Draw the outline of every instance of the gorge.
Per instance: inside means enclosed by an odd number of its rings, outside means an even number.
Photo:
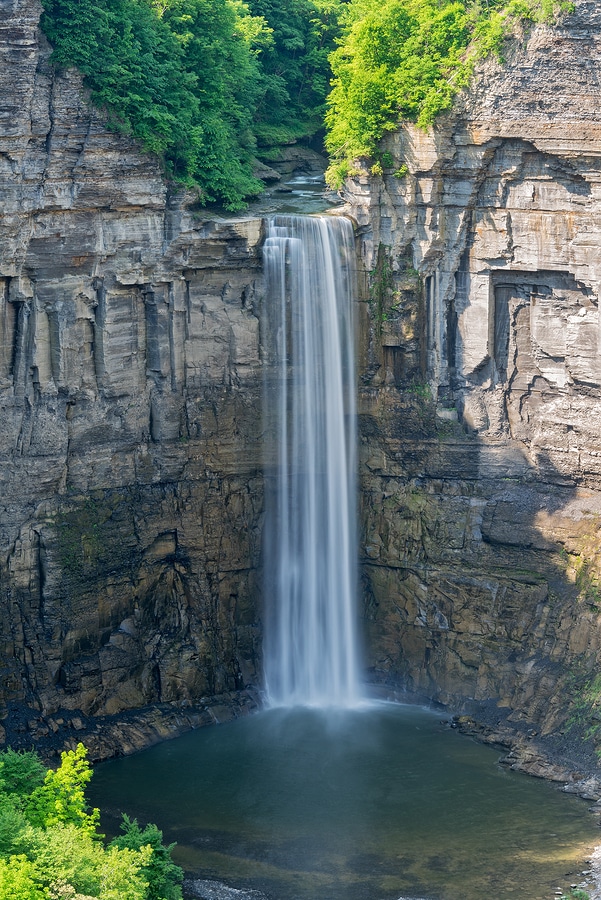
[[[104,117],[88,103],[76,70],[55,71],[39,22],[39,0],[0,0],[0,180],[3,188],[0,222],[0,449],[1,737],[44,749],[85,739],[95,759],[126,752],[170,734],[255,706],[262,668],[262,543],[264,496],[261,452],[264,345],[259,310],[265,290],[262,256],[266,225],[262,218],[211,216],[191,195],[168,184],[156,159],[125,135],[107,130]],[[571,738],[595,727],[595,678],[599,657],[599,323],[598,318],[600,123],[594,77],[600,61],[601,13],[594,2],[580,0],[558,26],[540,25],[512,42],[505,62],[482,62],[473,85],[427,133],[407,124],[384,139],[389,162],[379,174],[361,170],[345,183],[346,210],[356,223],[359,277],[359,479],[362,625],[370,680],[473,716],[501,744],[521,743],[519,764],[527,767],[541,734],[565,759],[552,776],[587,769]]]

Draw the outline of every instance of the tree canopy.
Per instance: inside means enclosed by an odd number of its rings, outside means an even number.
[[[415,122],[424,128],[430,125],[438,114],[450,108],[458,91],[468,83],[476,61],[492,52],[501,55],[504,40],[519,22],[548,20],[574,6],[562,0],[382,0],[377,5],[369,0],[350,0],[343,13],[343,33],[337,48],[330,58],[333,76],[326,117],[328,131],[326,143],[332,162],[328,179],[336,187],[352,169],[353,160],[360,157],[376,158],[378,144],[385,132],[396,129],[401,121]]]
[[[54,48],[52,60],[59,67],[75,66],[83,73],[94,104],[108,111],[110,126],[140,138],[145,148],[162,156],[168,176],[199,190],[203,202],[217,202],[232,210],[242,207],[246,199],[260,192],[263,185],[252,173],[258,141],[267,145],[313,134],[321,124],[329,77],[328,58],[336,31],[339,0],[224,0],[43,0],[42,26]]]
[[[43,0],[42,25],[54,48],[53,62],[60,67],[77,66],[84,75],[94,103],[107,111],[110,126],[140,138],[145,148],[162,156],[167,176],[197,189],[203,203],[215,202],[235,211],[264,186],[252,173],[256,154],[269,158],[269,147],[314,134],[327,124],[326,146],[332,161],[328,177],[333,185],[340,185],[357,157],[371,157],[378,166],[378,144],[384,134],[406,120],[427,127],[436,115],[450,107],[457,92],[468,82],[476,60],[492,52],[501,53],[504,39],[518,21],[548,20],[573,5],[565,0],[378,0],[201,0]]]
[[[141,829],[136,821],[123,816],[122,835],[106,845],[98,831],[99,810],[89,810],[85,797],[85,788],[92,775],[85,747],[80,743],[76,750],[64,752],[58,770],[46,770],[34,752],[17,753],[9,749],[0,753],[0,900],[159,900],[181,900],[182,870],[173,863],[170,854],[172,847],[163,845],[161,831],[153,824]]]
[[[270,36],[265,22],[253,20],[244,4],[219,0],[45,0],[42,25],[54,48],[53,61],[61,67],[75,66],[83,73],[94,103],[108,112],[111,125],[140,139],[147,149],[162,155],[168,175],[199,189],[205,202],[218,201],[232,209],[238,208],[246,197],[258,193],[263,185],[251,175],[254,141],[251,125],[259,72],[256,45]]]

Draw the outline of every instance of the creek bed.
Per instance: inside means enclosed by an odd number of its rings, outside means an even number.
[[[599,834],[586,802],[559,792],[556,786],[499,767],[498,753],[444,726],[438,714],[422,708],[392,704],[371,704],[365,708],[341,713],[305,709],[267,711],[220,726],[202,729],[132,756],[98,765],[90,787],[90,801],[103,809],[103,828],[108,835],[117,832],[120,812],[159,824],[167,842],[177,841],[174,858],[191,875],[260,891],[273,900],[397,900],[400,896],[452,900],[551,900],[557,890],[580,880],[584,860]]]

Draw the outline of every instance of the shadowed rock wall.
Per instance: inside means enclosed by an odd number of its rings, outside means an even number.
[[[42,5],[36,0],[0,0],[0,711],[9,701],[24,701],[48,714],[60,707],[96,714],[111,713],[155,701],[189,700],[238,688],[257,679],[258,631],[256,605],[262,501],[259,330],[256,308],[262,235],[261,220],[203,221],[185,196],[171,196],[154,157],[143,155],[130,139],[107,131],[100,116],[88,107],[78,73],[56,74],[49,65],[50,49],[37,27]]]
[[[546,732],[561,727],[600,663],[601,391],[599,296],[601,273],[601,110],[597,83],[601,62],[601,11],[598,4],[581,0],[558,27],[540,26],[508,48],[506,65],[487,61],[472,89],[460,98],[455,110],[427,133],[409,125],[385,140],[393,162],[383,177],[359,176],[347,184],[348,207],[360,225],[361,254],[365,267],[361,401],[363,558],[369,661],[375,676],[449,703],[523,720]],[[404,163],[409,169],[404,179],[392,175]],[[578,714],[584,719],[594,712],[590,704]]]

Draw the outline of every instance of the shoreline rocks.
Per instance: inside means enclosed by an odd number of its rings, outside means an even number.
[[[95,763],[144,750],[162,741],[173,739],[197,728],[225,723],[262,709],[262,699],[257,691],[249,689],[203,698],[195,702],[184,702],[155,704],[109,716],[88,716],[77,710],[60,710],[51,717],[34,716],[32,709],[14,704],[4,722],[6,741],[14,750],[30,749],[35,741],[35,748],[42,758],[53,763],[63,750],[72,749],[81,742],[88,748],[90,762]]]

